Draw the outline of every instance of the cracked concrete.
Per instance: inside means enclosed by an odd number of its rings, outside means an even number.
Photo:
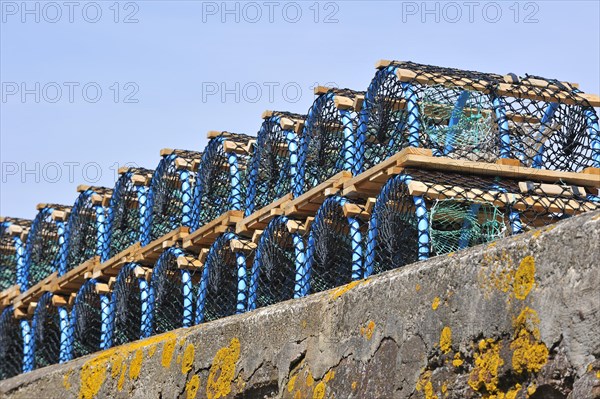
[[[186,329],[178,330],[0,382],[0,396],[8,398],[187,398],[397,398],[577,399],[600,398],[600,272],[599,267],[600,213],[582,215],[542,230],[421,262],[337,289]]]

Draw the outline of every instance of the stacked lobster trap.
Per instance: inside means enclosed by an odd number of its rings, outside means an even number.
[[[382,61],[367,91],[316,87],[316,98],[306,115],[266,110],[257,137],[221,131],[208,132],[209,143],[202,152],[163,149],[157,169],[123,168],[114,188],[78,186],[79,195],[72,208],[43,203],[34,222],[10,218],[0,220],[0,308],[0,379],[128,342],[317,293],[413,263],[546,226],[581,213],[600,209],[600,142],[598,118],[593,106],[600,106],[600,98],[580,92],[576,84],[532,76],[498,75],[396,61]]]

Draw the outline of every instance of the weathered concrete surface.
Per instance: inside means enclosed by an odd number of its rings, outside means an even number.
[[[412,265],[332,291],[126,345],[65,364],[43,369],[0,383],[0,393],[9,398],[109,397],[124,398],[264,398],[428,398],[583,399],[600,397],[600,212],[577,217],[540,231]]]

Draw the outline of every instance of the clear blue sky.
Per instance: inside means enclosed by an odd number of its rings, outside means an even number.
[[[0,123],[2,175],[0,199],[0,215],[33,218],[37,202],[74,203],[77,183],[114,186],[116,167],[129,162],[153,169],[159,161],[159,150],[164,147],[200,150],[206,143],[207,130],[226,130],[256,134],[264,109],[275,109],[305,113],[313,99],[311,86],[333,82],[342,87],[365,90],[374,74],[374,62],[379,59],[395,59],[500,73],[528,73],[578,82],[585,92],[600,93],[600,10],[598,1],[475,2],[470,6],[464,3],[428,2],[426,11],[422,2],[363,1],[309,2],[255,2],[141,1],[117,3],[110,1],[58,3],[28,1],[24,11],[23,2],[1,1],[0,56],[2,91]],[[223,87],[231,91],[221,97]],[[103,92],[96,101],[98,87]]]

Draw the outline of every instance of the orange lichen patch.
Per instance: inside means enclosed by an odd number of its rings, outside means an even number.
[[[452,343],[452,332],[450,328],[446,326],[447,327],[444,327],[441,333],[440,340],[440,348],[444,354],[450,352]]]
[[[182,374],[187,374],[192,368],[195,356],[195,348],[193,344],[189,344],[185,349],[182,362],[181,364],[181,368]]]
[[[325,375],[323,379],[326,382],[328,382],[332,380],[335,376],[335,371],[333,370],[329,370]]]
[[[193,375],[191,379],[186,383],[186,398],[189,399],[194,399],[196,398],[200,383],[200,380],[198,375]]]
[[[293,375],[288,382],[287,387],[288,392],[290,393],[294,390],[295,384],[297,377],[297,375]]]
[[[538,326],[540,321],[536,311],[526,307],[513,322],[515,330],[514,338],[509,347],[513,350],[512,361],[512,366],[516,373],[531,372],[539,372],[543,366],[547,363],[549,352],[545,344],[540,341],[540,332]]]
[[[534,285],[535,273],[535,261],[533,256],[526,256],[520,263],[515,275],[513,285],[515,296],[518,299],[522,300],[526,298],[529,294]]]
[[[226,397],[231,391],[231,384],[234,378],[236,365],[240,355],[240,343],[237,338],[233,338],[231,341],[229,346],[219,349],[213,360],[209,373],[206,391],[208,399],[214,399]]]
[[[452,361],[453,366],[457,368],[463,365],[464,361],[462,360],[460,352],[456,352]]]
[[[433,385],[431,381],[431,371],[427,371],[422,374],[417,383],[416,388],[417,392],[423,392],[425,396],[425,399],[439,399],[434,390]]]
[[[351,389],[353,390],[357,390],[356,389],[358,385],[359,384],[355,381],[353,381],[351,385]]]
[[[532,383],[532,384],[528,386],[527,391],[527,397],[531,396],[532,395],[537,391],[537,387],[536,385]]]
[[[168,368],[170,367],[175,348],[176,344],[176,337],[172,337],[174,338],[167,340],[164,344],[163,348],[162,353],[161,363],[164,368]]]
[[[445,383],[443,383],[441,387],[441,392],[446,396],[448,391],[447,384]]]
[[[100,352],[83,364],[80,374],[80,385],[78,395],[79,399],[91,399],[97,396],[106,379],[109,368],[111,377],[122,379],[121,388],[124,382],[126,367],[125,360],[133,353],[140,349],[153,346],[173,338],[176,334],[171,332],[117,347]]]
[[[432,304],[432,309],[436,311],[440,304],[440,298],[436,296],[433,301]]]
[[[422,287],[421,286],[418,282],[415,286],[416,293],[417,292],[419,292],[420,291]]]
[[[365,281],[358,281],[354,281],[338,288],[335,290],[330,294],[332,299],[337,299],[344,295],[346,293],[364,282]]]
[[[134,357],[131,362],[129,371],[129,375],[130,379],[136,379],[139,377],[142,365],[143,357],[143,353],[142,349],[138,349],[135,353]]]
[[[489,294],[496,290],[506,293],[511,289],[515,272],[513,261],[510,255],[506,249],[502,249],[501,251],[491,251],[483,253],[483,258],[482,267],[478,274],[478,279],[480,287],[486,290],[486,294]]]
[[[302,395],[301,390],[300,392],[299,390],[295,392],[294,399],[302,399]]]
[[[360,334],[366,338],[368,341],[372,338],[374,331],[375,327],[375,324],[373,320],[369,321],[365,327],[361,326],[360,330]]]
[[[478,350],[474,358],[475,367],[471,372],[468,383],[472,389],[479,392],[483,390],[489,393],[496,393],[498,381],[498,370],[505,363],[500,356],[500,344],[492,339],[482,339],[478,345]]]
[[[596,374],[596,378],[599,379],[600,379],[600,371],[597,371]]]
[[[71,389],[71,385],[70,378],[73,372],[73,369],[69,369],[65,374],[63,377],[63,385],[65,389],[69,390]]]
[[[325,383],[323,380],[316,385],[314,390],[313,393],[313,399],[323,399],[325,396],[325,392],[326,388]]]

